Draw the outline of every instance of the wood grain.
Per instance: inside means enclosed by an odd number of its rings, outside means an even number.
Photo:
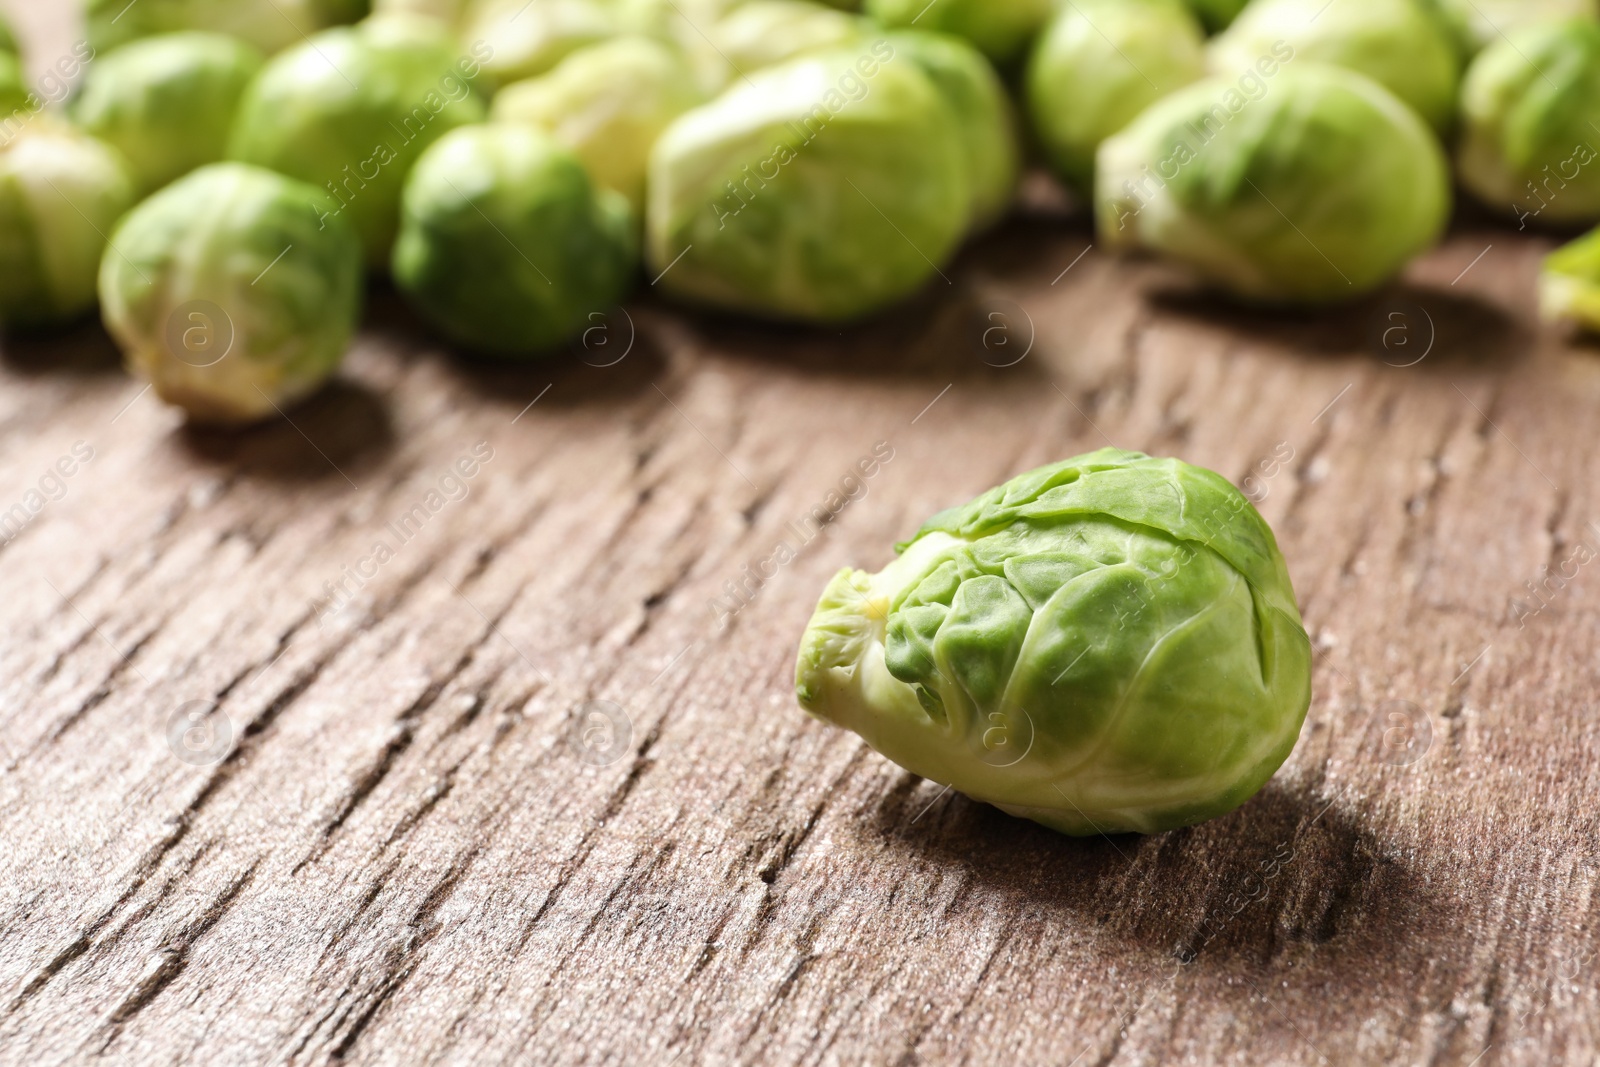
[[[1600,1055],[1596,922],[1600,569],[1575,564],[1536,602],[1524,586],[1600,543],[1593,447],[1600,353],[1533,322],[1533,272],[1551,242],[1470,218],[1382,298],[1308,318],[1217,310],[1154,266],[1090,252],[1085,225],[1038,198],[912,305],[851,331],[786,331],[671,310],[644,292],[612,326],[611,346],[524,370],[479,366],[450,355],[382,288],[338,386],[274,424],[233,436],[190,431],[124,375],[99,328],[5,342],[0,374],[0,512],[21,501],[78,442],[93,453],[0,552],[0,1063],[464,1063],[1593,1064]],[[1231,817],[1153,838],[1066,839],[918,780],[797,710],[790,689],[795,642],[824,581],[840,565],[880,566],[924,517],[1029,467],[1110,443],[1199,462],[1252,485],[1282,542],[1318,653],[1314,702],[1298,749],[1264,792]],[[744,578],[817,506],[832,513],[823,532],[765,582]],[[170,742],[174,721],[232,734],[209,762]],[[843,507],[833,494],[879,441],[894,457]],[[36,41],[71,43],[64,14],[17,2]],[[493,452],[470,479],[444,480],[474,446]],[[589,715],[596,700],[622,711],[610,743]],[[421,504],[427,520],[406,540],[388,527]]]

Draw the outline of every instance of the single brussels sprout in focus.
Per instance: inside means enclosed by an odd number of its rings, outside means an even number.
[[[1174,0],[1078,0],[1062,8],[1036,44],[1025,73],[1025,100],[1039,144],[1057,173],[1081,196],[1091,193],[1097,147],[1158,99],[1206,75],[1203,33],[1191,14]]]
[[[130,371],[152,383],[159,396],[186,411],[196,422],[240,424],[265,418],[317,389],[339,367],[358,320],[364,286],[360,238],[347,221],[331,214],[327,195],[311,186],[257,167],[221,162],[199,169],[145,200],[124,219],[101,266],[99,283],[104,323],[122,349]]]
[[[734,76],[744,75],[804,54],[855,43],[865,33],[866,25],[862,19],[809,0],[746,0],[718,22],[710,34],[717,51],[730,65]]]
[[[455,130],[423,154],[406,185],[402,231],[394,253],[393,279],[420,312],[451,339],[488,354],[519,358],[544,352],[575,335],[622,300],[638,269],[637,227],[624,197],[609,190],[597,190],[580,162],[539,130],[515,125],[486,125]]]
[[[303,41],[306,36],[365,12],[365,0],[342,0],[136,0],[86,0],[87,39],[97,52],[104,52],[141,37],[191,30],[225,33],[246,40],[269,54]]]
[[[854,319],[909,295],[927,282],[957,246],[968,225],[971,200],[961,138],[953,114],[928,77],[884,39],[866,47],[808,56],[754,73],[712,103],[686,113],[665,132],[652,153],[648,187],[647,254],[662,289],[706,304],[776,318],[822,322]]]
[[[1459,174],[1463,185],[1487,205],[1516,215],[1523,229],[1533,220],[1542,225],[1584,224],[1600,219],[1600,23],[1582,19],[1531,26],[1484,50],[1470,66],[1461,97],[1461,136],[1458,149]]]
[[[706,99],[687,61],[673,46],[646,37],[623,37],[576,52],[544,76],[510,85],[496,95],[491,114],[496,121],[522,123],[544,130],[582,161],[598,184],[627,196],[636,214],[642,213],[646,171],[650,150],[663,131],[678,116]]]
[[[1311,653],[1288,573],[1271,530],[1241,493],[1215,473],[1174,460],[1106,449],[1023,474],[966,505],[933,517],[877,575],[846,568],[829,584],[802,640],[797,667],[798,702],[812,715],[860,734],[873,749],[910,771],[1012,813],[1073,835],[1165,831],[1224,814],[1254,795],[1287,758],[1297,740],[1311,695]]]
[[[999,220],[1015,196],[1021,165],[1015,118],[1004,84],[985,57],[964,40],[949,35],[911,30],[891,32],[888,39],[898,54],[917,66],[926,74],[955,113],[966,156],[971,208],[969,225],[980,230]]]
[[[481,72],[479,54],[458,56],[429,20],[394,17],[366,21],[358,27],[329,30],[274,58],[246,92],[230,139],[229,158],[275,170],[323,189],[334,199],[334,215],[348,215],[362,238],[370,267],[386,267],[399,221],[399,202],[406,173],[424,149],[455,127],[484,120],[487,109],[472,87]]]
[[[265,62],[262,52],[238,38],[203,31],[147,37],[111,51],[88,68],[83,89],[72,105],[72,117],[84,129],[117,148],[127,160],[141,196],[202,165],[221,160],[226,154],[230,130],[243,92]]]
[[[865,11],[888,27],[907,27],[953,34],[967,39],[998,64],[1008,64],[1021,57],[1031,40],[1050,18],[1053,10],[1052,0],[865,0]]]
[[[1187,5],[1199,20],[1208,32],[1215,33],[1227,28],[1251,0],[1186,0]]]
[[[0,143],[0,323],[29,329],[67,322],[94,309],[96,276],[110,231],[134,201],[134,189],[125,164],[112,147],[64,126],[40,123]]]
[[[544,74],[572,52],[608,39],[622,30],[613,4],[607,0],[478,0],[469,7],[462,39],[484,43],[486,55],[482,62],[491,84],[499,86]]]
[[[1207,281],[1251,302],[1318,304],[1351,299],[1381,285],[1438,239],[1448,218],[1451,196],[1448,168],[1436,138],[1414,111],[1369,78],[1337,67],[1309,63],[1300,68],[1282,67],[1251,96],[1238,79],[1218,77],[1197,83],[1152,106],[1099,150],[1095,208],[1100,238],[1109,247],[1143,246],[1189,264]]]
[[[1325,0],[1253,0],[1225,32],[1211,43],[1211,65],[1217,73],[1236,77],[1285,44],[1293,50],[1294,63],[1324,62],[1355,70],[1373,79],[1418,111],[1436,131],[1447,130],[1453,121],[1461,70],[1460,54],[1445,23],[1429,5],[1430,0],[1364,0],[1360,3],[1329,3]]]
[[[1472,55],[1509,34],[1535,23],[1577,18],[1600,19],[1600,0],[1434,0],[1458,38],[1465,54]]]
[[[1600,333],[1600,230],[1596,230],[1550,254],[1544,261],[1539,282],[1541,313],[1547,321],[1571,320],[1590,333]]]

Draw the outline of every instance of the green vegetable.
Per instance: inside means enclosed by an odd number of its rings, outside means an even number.
[[[1501,40],[1504,36],[1536,23],[1581,17],[1593,20],[1600,17],[1600,4],[1595,0],[1433,0],[1458,38],[1465,53],[1470,55]]]
[[[1447,130],[1453,120],[1461,69],[1459,52],[1446,24],[1429,5],[1432,0],[1361,0],[1355,3],[1320,0],[1254,0],[1212,44],[1212,67],[1218,74],[1239,75],[1284,42],[1293,49],[1295,63],[1326,62],[1366,74],[1416,109],[1437,130]]]
[[[1039,143],[1056,171],[1078,194],[1087,196],[1092,189],[1096,150],[1106,138],[1126,127],[1140,112],[1160,98],[1206,75],[1203,34],[1192,16],[1174,0],[1077,0],[1063,8],[1041,37],[1028,64],[1025,81],[1027,106]]]
[[[5,140],[28,120],[33,110],[29,103],[30,91],[26,84],[24,71],[20,60],[12,53],[0,51],[0,143]]]
[[[372,14],[380,16],[399,14],[407,16],[423,16],[432,18],[452,28],[459,27],[467,16],[472,5],[470,0],[374,0]]]
[[[1224,814],[1251,797],[1286,759],[1297,739],[1310,698],[1311,653],[1286,568],[1271,531],[1242,494],[1217,474],[1181,462],[1107,449],[1034,470],[931,520],[877,575],[846,568],[827,587],[802,641],[797,666],[798,701],[812,715],[859,733],[874,749],[912,772],[1068,834],[1163,831]]]
[[[359,316],[364,282],[359,237],[347,221],[331,214],[332,202],[314,187],[255,167],[223,162],[202,168],[162,190],[131,211],[113,236],[114,253],[104,257],[99,280],[104,322],[124,352],[130,371],[150,381],[163,399],[185,409],[195,421],[234,424],[262,419],[318,388],[339,366]]]
[[[1002,217],[1014,198],[1021,167],[1021,153],[1016,134],[1016,120],[1003,82],[981,53],[958,37],[906,29],[888,35],[897,54],[917,66],[940,92],[956,117],[967,163],[971,225],[980,230]]]
[[[950,33],[967,39],[998,64],[1009,64],[1021,56],[1034,36],[1052,16],[1052,0],[866,0],[865,11],[884,25]]]
[[[856,42],[863,36],[867,28],[862,19],[809,0],[746,0],[721,19],[709,34],[718,52],[731,67],[730,76],[739,77],[798,56]]]
[[[622,300],[638,268],[636,225],[622,195],[595,188],[580,162],[538,130],[514,125],[471,126],[450,133],[426,152],[405,186],[403,229],[392,262],[395,282],[423,314],[451,339],[485,353],[517,357],[543,352],[580,332]]]
[[[487,109],[472,87],[481,72],[481,52],[458,56],[430,20],[392,16],[325,32],[273,59],[246,93],[230,141],[229,158],[273,169],[321,188],[337,201],[335,215],[348,215],[362,238],[369,266],[379,270],[387,264],[398,225],[400,196],[406,174],[424,149],[455,127],[483,120]]]
[[[1327,65],[1279,66],[1286,55],[1253,68],[1254,79],[1215,78],[1195,84],[1157,103],[1100,148],[1095,207],[1100,238],[1109,247],[1145,246],[1191,265],[1204,279],[1252,302],[1317,304],[1347,300],[1378,287],[1439,238],[1449,213],[1451,195],[1447,165],[1435,138],[1416,113],[1368,78]]]
[[[133,201],[134,193],[125,163],[110,146],[72,130],[41,123],[0,144],[0,321],[9,326],[38,327],[69,321],[93,309],[96,297],[95,280],[109,232]]]
[[[702,303],[775,318],[825,322],[854,319],[908,295],[933,278],[968,228],[972,200],[961,136],[953,113],[931,81],[887,39],[872,44],[804,57],[741,78],[724,96],[679,118],[655,145],[650,164],[646,252],[660,288]]]
[[[1187,5],[1194,13],[1209,32],[1215,33],[1227,28],[1251,0],[1187,0]]]
[[[190,32],[160,35],[135,41],[106,54],[89,67],[82,93],[75,99],[71,113],[80,126],[120,150],[131,166],[139,193],[145,194],[205,164],[221,160],[226,154],[229,133],[243,93],[265,61],[259,50],[236,38],[214,33]]]
[[[1596,230],[1550,254],[1544,261],[1540,279],[1541,312],[1548,321],[1573,320],[1589,332],[1600,332],[1600,230]]]
[[[238,37],[269,53],[303,42],[306,36],[332,25],[361,17],[367,8],[367,0],[136,0],[87,0],[85,12],[89,42],[97,52],[104,52],[141,37],[190,30],[212,31]]]
[[[494,120],[527,124],[545,131],[582,161],[599,184],[627,196],[636,213],[642,213],[646,172],[650,149],[674,118],[705,100],[691,69],[674,47],[648,38],[628,36],[575,52],[547,75],[508,86],[496,96],[492,111]]]
[[[487,76],[492,85],[503,85],[544,74],[571,53],[617,34],[621,29],[614,3],[604,0],[478,0],[468,6],[462,40],[484,43],[485,56],[482,61]]]
[[[13,31],[9,23],[4,17],[0,17],[0,53],[20,54],[20,47]]]
[[[711,36],[723,16],[740,4],[743,0],[616,0],[617,23],[620,33],[649,36],[676,47],[683,54],[695,73],[700,89],[708,95],[721,91],[734,75],[726,58],[717,51],[717,45]]]
[[[1522,229],[1530,222],[1561,225],[1592,223],[1600,219],[1600,23],[1584,19],[1532,25],[1485,49],[1471,65],[1464,85],[1458,163],[1462,184],[1490,207],[1516,214]]]

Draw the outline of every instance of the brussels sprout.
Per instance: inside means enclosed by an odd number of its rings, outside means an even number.
[[[336,214],[348,213],[362,237],[369,266],[380,269],[387,264],[398,226],[399,202],[406,173],[424,149],[455,127],[483,120],[487,108],[472,89],[482,58],[455,56],[430,20],[395,17],[325,32],[273,59],[246,93],[230,140],[229,158],[279,171],[327,190],[337,200]]]
[[[1540,279],[1540,299],[1542,315],[1549,321],[1572,319],[1589,332],[1600,332],[1600,230],[1596,230],[1549,255],[1544,261]]]
[[[967,229],[971,201],[961,140],[953,115],[927,76],[884,39],[869,47],[808,56],[754,73],[712,103],[683,115],[659,140],[651,156],[648,187],[647,253],[662,288],[700,302],[777,318],[830,322],[856,318],[912,293],[934,275]]]
[[[0,144],[0,323],[31,328],[68,321],[91,310],[95,304],[95,279],[111,228],[133,203],[134,191],[125,164],[111,147],[70,129],[41,123]]]
[[[1001,218],[1014,198],[1021,165],[1015,118],[1003,83],[984,56],[963,40],[944,34],[907,30],[892,32],[888,38],[897,53],[918,67],[933,83],[953,111],[966,156],[972,227],[980,230]]]
[[[9,23],[4,17],[0,15],[0,53],[20,54],[20,47],[13,31]]]
[[[944,32],[966,38],[998,64],[1007,64],[1020,57],[1034,36],[1052,16],[1053,0],[866,0],[865,9],[870,16],[889,27],[914,27],[924,30]]]
[[[223,162],[201,168],[160,191],[129,213],[112,238],[114,251],[101,264],[99,286],[105,324],[122,349],[131,372],[150,381],[164,400],[184,408],[195,421],[234,424],[262,419],[318,388],[339,366],[358,319],[363,287],[360,239],[348,222],[332,213],[329,198],[314,187],[256,167]]]
[[[402,231],[394,253],[393,274],[397,285],[424,315],[452,339],[479,351],[502,356],[526,356],[546,350],[573,336],[622,299],[639,266],[636,226],[625,199],[613,191],[596,189],[580,162],[541,131],[512,124],[466,127],[444,137],[425,153],[406,184]]]
[[[1428,6],[1429,0],[1366,0],[1360,3],[1329,3],[1325,0],[1254,0],[1224,33],[1211,42],[1213,68],[1220,74],[1239,75],[1284,42],[1293,50],[1295,62],[1325,62],[1355,70],[1377,81],[1418,111],[1437,130],[1447,130],[1453,119],[1461,69],[1460,55],[1443,20]]]
[[[1057,173],[1080,195],[1088,195],[1092,189],[1096,152],[1101,142],[1123,128],[1152,102],[1206,75],[1203,34],[1191,14],[1174,0],[1075,0],[1051,22],[1032,53],[1025,75],[1026,103],[1040,144]]]
[[[642,211],[646,168],[651,147],[674,118],[705,100],[688,62],[672,46],[647,38],[630,35],[573,53],[546,76],[510,85],[496,96],[491,115],[497,121],[524,123],[544,130],[585,164],[598,184],[627,196],[636,214]]]
[[[202,165],[224,159],[233,119],[245,90],[265,61],[259,50],[236,38],[215,33],[189,32],[148,37],[113,50],[89,68],[82,91],[71,108],[78,125],[116,147],[128,161],[140,194],[147,193]]]
[[[1413,110],[1369,78],[1337,67],[1309,63],[1299,68],[1258,65],[1247,79],[1211,78],[1154,104],[1126,130],[1106,141],[1099,152],[1096,188],[1097,222],[1102,241],[1111,247],[1142,245],[1191,264],[1205,279],[1248,300],[1271,303],[1323,303],[1349,299],[1376,288],[1437,239],[1447,219],[1451,195],[1447,165],[1436,139]]]
[[[621,28],[615,7],[607,0],[478,0],[468,8],[463,39],[484,42],[487,47],[483,67],[492,84],[503,85],[544,74],[572,52],[615,36]]]
[[[708,95],[721,91],[734,75],[726,58],[720,54],[710,35],[722,17],[744,0],[618,0],[616,10],[619,33],[652,37],[674,46],[682,53],[694,72],[700,89]]]
[[[471,0],[374,0],[373,9],[374,16],[386,16],[396,14],[407,16],[426,16],[451,27],[459,27],[467,16],[472,5]]]
[[[1489,206],[1515,213],[1524,229],[1530,220],[1559,225],[1600,221],[1600,125],[1600,24],[1582,19],[1530,26],[1482,52],[1470,67],[1461,98],[1462,134],[1457,155],[1462,184]]]
[[[860,39],[866,28],[862,19],[808,0],[747,0],[718,22],[710,35],[719,53],[731,65],[733,75],[743,75],[807,53],[850,44]]]
[[[364,14],[367,0],[136,0],[87,0],[86,15],[89,42],[97,52],[107,51],[140,37],[190,30],[202,30],[229,34],[248,41],[269,54],[303,41],[308,34]]]
[[[1286,568],[1271,531],[1243,495],[1219,475],[1181,462],[1107,449],[1034,470],[931,520],[877,575],[846,568],[829,584],[802,640],[797,667],[798,702],[812,715],[860,734],[874,750],[913,772],[1065,833],[1153,832],[1181,827],[1231,811],[1261,789],[1295,745],[1310,700],[1311,652]]]
[[[1209,32],[1215,33],[1227,28],[1251,0],[1186,0],[1187,5]]]
[[[14,54],[0,51],[0,143],[9,138],[15,128],[19,128],[26,119],[18,116],[18,111],[29,117],[33,110],[29,102],[30,91],[27,87],[21,61]]]
[[[1434,0],[1455,32],[1465,52],[1470,55],[1500,40],[1503,36],[1535,23],[1582,17],[1593,20],[1600,16],[1600,3],[1595,0]]]

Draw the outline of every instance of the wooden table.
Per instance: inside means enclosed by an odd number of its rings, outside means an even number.
[[[1186,296],[1159,266],[1114,261],[1092,248],[1085,224],[1037,202],[911,305],[858,329],[799,333],[681,313],[644,294],[573,357],[524,369],[485,368],[451,356],[382,288],[339,385],[280,421],[240,435],[191,431],[120,371],[108,339],[92,325],[46,341],[6,341],[0,373],[0,512],[40,489],[41,508],[0,551],[0,992],[0,1062],[241,1062],[881,1063],[1592,1064],[1600,1054],[1596,900],[1600,780],[1600,567],[1595,455],[1600,354],[1533,321],[1535,264],[1552,242],[1467,220],[1395,290],[1355,307],[1308,317],[1248,315]],[[1298,749],[1265,791],[1233,815],[1179,833],[1066,839],[919,780],[797,710],[791,691],[795,644],[822,584],[842,564],[878,567],[921,520],[1022,470],[1109,443],[1203,463],[1249,485],[1281,539],[1316,649],[1315,697]],[[64,52],[74,32],[60,12],[9,0],[45,55]],[[817,505],[836,513],[824,533],[775,573],[761,563]],[[849,471],[881,441],[894,457],[840,506]]]

